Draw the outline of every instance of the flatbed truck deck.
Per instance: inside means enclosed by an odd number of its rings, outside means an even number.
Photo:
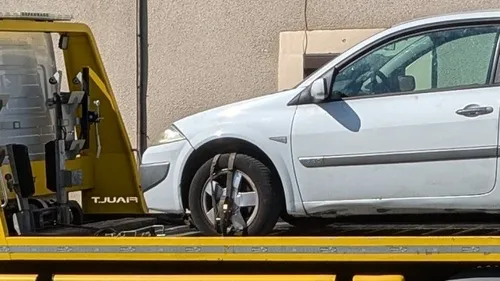
[[[77,275],[84,280],[88,275],[95,276],[113,275],[117,279],[95,279],[99,280],[120,280],[118,276],[131,275],[162,275],[164,279],[157,280],[171,280],[168,276],[181,275],[185,278],[196,277],[204,280],[202,276],[237,275],[234,280],[267,280],[270,276],[303,275],[324,276],[345,280],[352,280],[356,276],[387,276],[400,276],[400,280],[445,280],[454,274],[478,268],[496,268],[500,259],[499,236],[481,237],[470,236],[462,237],[449,236],[433,237],[285,237],[278,237],[35,237],[8,238],[6,245],[1,248],[3,257],[0,267],[2,274],[22,274],[33,273],[52,276],[65,275]],[[299,280],[325,280],[304,278]],[[252,275],[256,279],[249,279]]]

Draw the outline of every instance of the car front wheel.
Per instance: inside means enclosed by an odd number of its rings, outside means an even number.
[[[277,186],[273,186],[271,170],[258,160],[250,156],[242,154],[236,154],[234,158],[232,182],[234,204],[233,213],[245,221],[247,234],[252,236],[265,235],[271,232],[279,218],[282,207],[280,193]],[[190,186],[189,195],[189,206],[194,224],[204,235],[215,235],[220,233],[215,226],[214,205],[219,206],[221,201],[227,195],[227,178],[229,174],[230,154],[221,154],[211,175],[211,169],[213,158],[205,162],[198,170],[194,176]]]

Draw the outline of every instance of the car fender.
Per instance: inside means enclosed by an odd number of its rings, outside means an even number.
[[[197,149],[203,145],[217,139],[230,138],[236,138],[253,144],[263,151],[271,160],[275,166],[282,182],[287,210],[288,214],[299,215],[306,215],[305,211],[298,187],[295,178],[292,160],[291,158],[289,144],[285,144],[277,142],[271,140],[261,132],[251,127],[240,124],[226,124],[221,128],[220,124],[208,127],[193,136],[188,140],[193,148],[186,148],[180,153],[179,166],[178,164],[175,173],[175,180],[179,196],[181,187],[180,183],[185,166],[190,155]],[[282,146],[281,149],[276,149],[278,146]]]

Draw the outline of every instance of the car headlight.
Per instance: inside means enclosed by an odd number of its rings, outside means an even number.
[[[168,128],[161,133],[156,143],[157,144],[163,144],[184,140],[185,138],[182,134],[174,125],[170,125]]]

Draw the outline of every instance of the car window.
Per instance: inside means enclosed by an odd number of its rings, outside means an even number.
[[[417,91],[424,91],[478,85],[484,85],[488,83],[499,31],[498,26],[479,26],[448,29],[430,32],[404,38],[391,42],[376,49],[339,71],[335,78],[332,90],[344,97],[349,97],[395,93],[411,93]]]

